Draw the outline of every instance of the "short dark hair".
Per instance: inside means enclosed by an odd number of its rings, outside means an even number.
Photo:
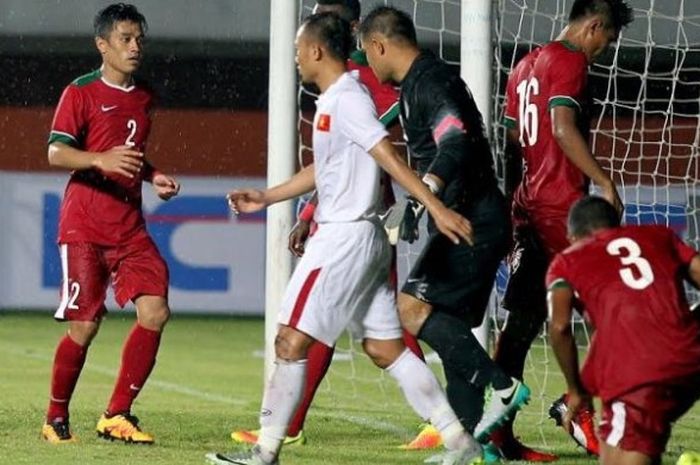
[[[372,33],[380,33],[389,39],[402,41],[417,47],[417,37],[415,28],[412,18],[408,14],[403,11],[393,7],[379,6],[374,9],[365,17],[360,26],[360,36],[365,37]]]
[[[588,196],[579,200],[571,207],[568,218],[568,231],[570,235],[577,237],[584,237],[596,230],[616,227],[620,225],[620,217],[614,207],[607,201],[601,197],[595,196]]]
[[[340,6],[342,7],[340,15],[342,18],[351,23],[359,20],[361,13],[361,6],[359,0],[317,0],[317,5],[330,6]]]
[[[618,32],[633,20],[633,9],[623,0],[575,0],[570,12],[569,21],[572,22],[591,15],[600,14],[606,18],[606,26],[611,27]]]
[[[146,20],[143,14],[141,14],[133,4],[117,3],[108,6],[98,12],[94,20],[94,31],[96,36],[107,39],[115,24],[124,21],[130,21],[138,24],[145,35],[148,27]]]
[[[354,41],[349,23],[339,16],[333,13],[328,12],[311,15],[302,22],[306,34],[311,34],[324,45],[331,54],[336,58],[340,60],[345,61],[349,58],[350,52],[354,46]]]

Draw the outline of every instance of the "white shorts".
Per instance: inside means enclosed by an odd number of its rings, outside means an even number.
[[[298,263],[287,287],[278,319],[279,323],[296,329],[329,346],[334,345],[337,339],[349,325],[362,328],[361,337],[382,340],[401,339],[402,332],[396,306],[394,291],[390,288],[389,271],[391,260],[391,249],[384,231],[380,226],[366,220],[347,223],[322,223],[307,245],[304,255]]]

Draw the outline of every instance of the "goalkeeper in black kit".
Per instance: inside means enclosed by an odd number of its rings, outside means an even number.
[[[382,82],[393,81],[400,84],[400,106],[401,122],[411,157],[423,180],[446,205],[462,214],[471,222],[474,234],[472,243],[454,244],[437,232],[431,218],[428,223],[429,239],[401,290],[397,301],[403,326],[425,342],[439,354],[444,366],[449,401],[467,430],[481,441],[487,441],[489,434],[529,400],[530,392],[527,386],[505,374],[492,360],[473,335],[471,329],[482,321],[499,264],[508,249],[511,232],[507,204],[497,185],[490,148],[484,133],[482,118],[465,83],[453,69],[432,54],[419,49],[412,20],[406,13],[391,7],[378,7],[365,18],[360,29],[361,42],[373,71]],[[416,225],[408,224],[419,207],[410,199],[403,220],[401,236],[410,240]],[[493,389],[487,404],[483,401],[485,388]],[[403,217],[393,212],[389,220]]]

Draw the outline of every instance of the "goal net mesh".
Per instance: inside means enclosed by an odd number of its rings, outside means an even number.
[[[590,139],[594,154],[605,170],[611,173],[620,190],[625,206],[625,221],[629,224],[663,224],[671,227],[696,247],[700,247],[700,197],[697,155],[700,138],[700,3],[687,0],[631,0],[636,20],[622,33],[619,41],[591,67],[589,86],[593,103]],[[501,123],[505,83],[510,71],[520,58],[535,47],[553,40],[565,26],[573,0],[493,0],[493,73],[491,137],[498,174],[503,174],[499,158],[503,150],[504,128]],[[350,406],[359,399],[368,407],[411,415],[394,383],[367,362],[360,346],[349,333],[339,341],[333,364],[319,391],[319,401]],[[564,392],[565,385],[544,332],[536,340],[527,361],[525,378],[533,390],[534,400],[519,416],[519,423],[536,426],[520,435],[544,447],[552,447],[551,437],[561,435],[547,417],[548,406]],[[362,0],[363,12],[378,4],[391,4],[413,15],[422,47],[430,48],[451,64],[459,66],[460,0]],[[299,162],[303,167],[312,158],[311,129],[316,93],[299,85]],[[498,303],[507,279],[507,270],[502,266],[497,278],[490,311],[492,342],[496,337],[505,315]],[[421,250],[422,241],[410,245],[402,243],[398,249],[399,283]],[[583,357],[590,341],[590,332],[582,320],[576,318],[574,326]],[[700,434],[697,424],[700,414],[692,414],[677,427]],[[300,0],[300,19],[312,12],[314,0]],[[438,358],[428,352],[428,360],[440,374]],[[404,148],[398,131],[395,144]]]

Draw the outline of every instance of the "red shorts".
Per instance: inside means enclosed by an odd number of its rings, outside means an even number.
[[[654,384],[641,387],[603,404],[599,429],[599,437],[609,445],[625,450],[638,452],[653,458],[660,456],[664,451],[670,435],[672,424],[691,408],[700,395],[700,380],[697,376],[693,379],[690,378],[681,384],[676,385]]]
[[[54,316],[58,320],[91,321],[99,321],[106,312],[105,303],[107,287],[111,279],[117,304],[122,307],[129,301],[141,295],[150,295],[167,297],[168,289],[168,268],[150,237],[142,237],[118,246],[105,246],[84,242],[60,244],[63,279],[60,304]]]

